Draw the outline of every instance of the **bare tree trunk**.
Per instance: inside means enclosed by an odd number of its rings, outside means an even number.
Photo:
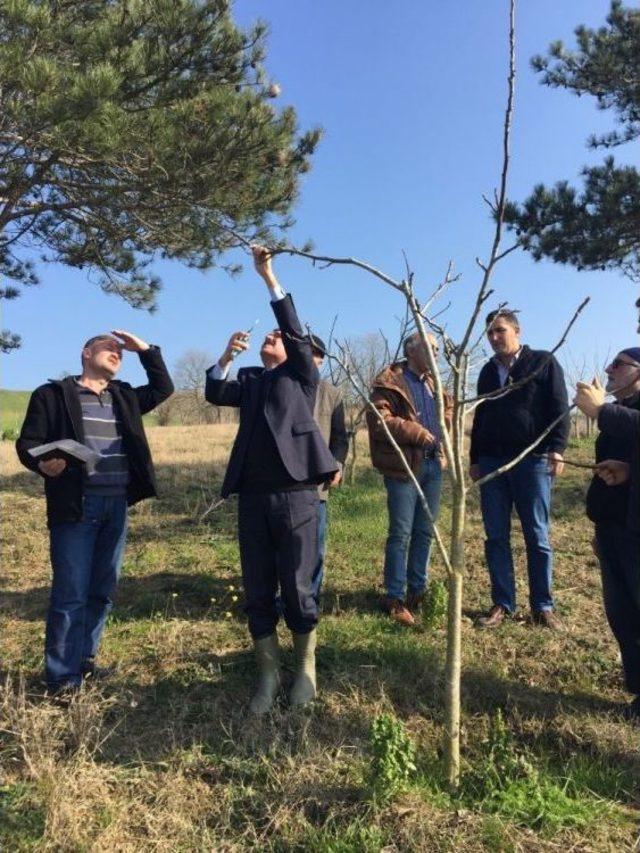
[[[460,726],[461,704],[460,688],[461,682],[461,636],[464,556],[464,533],[465,499],[464,495],[454,494],[451,543],[451,557],[452,571],[448,577],[447,645],[445,669],[445,770],[450,788],[455,789],[459,786],[460,766]]]
[[[350,456],[348,466],[347,481],[349,485],[354,485],[355,473],[357,454],[357,430],[350,430]]]

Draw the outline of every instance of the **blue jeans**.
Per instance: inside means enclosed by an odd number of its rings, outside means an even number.
[[[79,686],[82,680],[83,661],[96,655],[104,625],[113,604],[112,597],[116,586],[125,546],[127,522],[127,505],[125,496],[110,496],[86,494],[83,501],[83,517],[81,521],[55,524],[50,529],[50,551],[53,576],[45,639],[45,666],[47,685],[54,689],[66,685]]]
[[[312,593],[317,603],[319,603],[324,573],[324,564],[326,549],[327,511],[327,501],[320,500],[318,505],[317,518],[317,529],[318,555],[317,564],[312,577]]]
[[[529,584],[529,601],[532,611],[553,610],[552,592],[553,556],[549,538],[549,522],[552,482],[547,460],[541,456],[529,455],[510,470],[480,487],[482,516],[486,535],[485,554],[490,576],[492,602],[513,613],[516,607],[516,595],[514,569],[510,540],[512,507],[516,509],[521,525],[526,547]],[[478,461],[482,477],[509,461],[509,457],[481,456]]]
[[[411,594],[421,594],[427,585],[428,564],[432,540],[432,525],[427,517],[413,482],[384,477],[384,481],[387,492],[389,527],[385,550],[384,581],[387,597],[404,600],[406,587]],[[440,501],[442,476],[440,462],[437,458],[424,460],[418,481],[424,493],[433,518],[437,519]]]

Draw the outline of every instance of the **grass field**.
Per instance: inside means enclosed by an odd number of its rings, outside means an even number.
[[[0,699],[0,848],[9,851],[327,851],[630,851],[636,849],[640,816],[640,729],[623,721],[618,711],[624,701],[616,647],[603,615],[597,566],[590,547],[591,529],[582,512],[586,473],[570,468],[557,484],[553,531],[558,609],[568,629],[561,635],[529,625],[525,612],[496,632],[477,632],[471,621],[488,603],[480,519],[474,502],[470,515],[464,627],[463,732],[464,778],[459,794],[448,793],[441,776],[443,627],[408,631],[393,624],[379,610],[382,552],[387,518],[380,478],[367,468],[364,445],[355,486],[343,488],[332,497],[324,618],[319,629],[319,696],[312,709],[292,714],[283,703],[266,720],[247,719],[246,706],[255,674],[242,607],[233,503],[225,503],[199,524],[197,518],[216,497],[233,430],[228,426],[150,428],[149,432],[163,498],[134,509],[117,607],[103,637],[103,663],[118,663],[117,675],[102,686],[89,688],[66,710],[43,700],[40,673],[49,569],[40,480],[21,469],[8,442],[0,446],[5,482],[2,510],[1,653],[7,673]],[[371,724],[385,712],[397,737],[371,743]],[[514,536],[521,605],[526,603],[523,543],[518,531]],[[407,772],[404,784],[393,787],[382,773],[391,767]],[[587,460],[592,448],[582,443],[571,454]],[[443,571],[436,555],[431,577],[442,579]],[[408,736],[409,753],[396,746]],[[280,630],[290,664],[290,643]]]
[[[25,415],[31,392],[27,391],[0,390],[0,434],[6,431],[13,433],[19,432]],[[152,413],[144,417],[145,426],[156,426],[156,415]]]
[[[0,390],[0,432],[6,430],[19,430],[22,423],[30,395],[30,392],[24,391],[18,391]]]

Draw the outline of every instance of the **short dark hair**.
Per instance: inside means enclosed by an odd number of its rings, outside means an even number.
[[[95,343],[104,340],[115,341],[115,338],[111,335],[105,333],[94,336],[88,339],[84,344],[82,348],[83,350],[90,347]]]
[[[492,311],[486,316],[485,323],[487,330],[497,318],[502,318],[519,331],[520,327],[517,315],[519,311],[515,309],[512,310],[504,308],[505,309],[499,309]]]
[[[81,364],[84,365],[84,358],[82,354],[86,348],[90,347],[94,344],[101,341],[117,341],[113,336],[109,334],[104,333],[92,337],[87,340],[84,344],[82,348],[81,357]]]

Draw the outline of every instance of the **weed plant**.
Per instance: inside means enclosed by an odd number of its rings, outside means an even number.
[[[447,612],[448,600],[448,593],[445,581],[437,580],[430,580],[426,591],[423,604],[422,615],[423,626],[427,629],[433,629],[441,627],[444,624]]]
[[[414,746],[401,720],[391,713],[381,713],[372,722],[370,739],[372,752],[371,775],[372,788],[375,800],[379,803],[386,803],[407,785],[416,771]]]

